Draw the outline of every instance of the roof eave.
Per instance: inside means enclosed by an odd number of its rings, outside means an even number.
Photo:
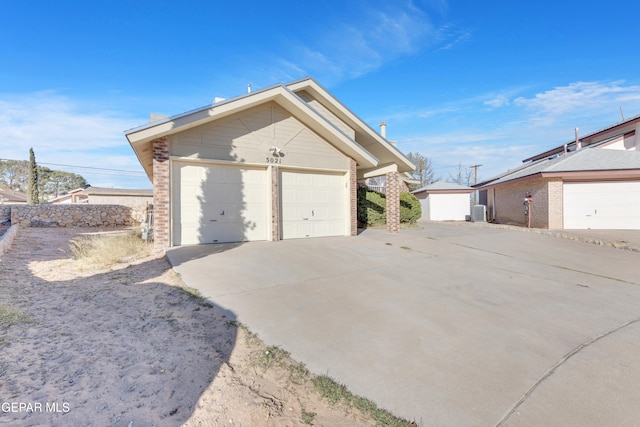
[[[282,85],[279,85],[205,107],[126,131],[125,135],[148,176],[153,182],[152,148],[148,145],[155,139],[171,135],[230,115],[271,101],[275,102],[282,106],[304,122],[346,154],[355,159],[360,167],[375,167],[379,162],[377,158],[361,146],[301,99],[289,89]],[[146,151],[147,156],[140,155]]]
[[[415,171],[416,167],[401,151],[364,122],[354,113],[347,107],[334,97],[322,86],[310,77],[286,84],[285,86],[293,92],[302,90],[306,90],[316,99],[320,98],[325,101],[322,105],[335,107],[330,108],[334,114],[351,126],[368,136],[384,147],[395,157],[399,164],[398,172],[410,172]]]

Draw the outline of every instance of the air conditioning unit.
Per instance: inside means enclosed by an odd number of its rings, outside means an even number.
[[[484,205],[474,205],[473,207],[472,205],[471,216],[471,221],[476,222],[486,222],[487,218],[486,217],[486,206]]]

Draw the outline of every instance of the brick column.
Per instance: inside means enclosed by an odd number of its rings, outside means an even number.
[[[563,182],[561,178],[553,178],[548,180],[548,195],[549,199],[548,204],[548,229],[563,229],[563,208],[564,210],[563,201]]]
[[[169,247],[170,243],[170,193],[169,180],[170,176],[169,163],[169,146],[166,136],[152,141],[153,147],[153,192],[154,214],[154,245],[156,249],[163,249]]]
[[[400,229],[400,177],[398,172],[390,172],[386,174],[386,201],[387,231],[390,233],[398,233]]]
[[[350,213],[350,236],[357,236],[357,171],[356,167],[357,165],[355,159],[350,159],[349,184]]]
[[[271,190],[272,212],[272,241],[276,241],[280,240],[279,227],[279,198],[279,171],[277,166],[272,165],[270,166],[271,184]]]

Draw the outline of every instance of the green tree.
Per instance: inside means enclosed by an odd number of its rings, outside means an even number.
[[[85,188],[89,186],[85,178],[77,174],[61,171],[54,170],[44,167],[39,167],[39,174],[40,194],[46,199],[59,196],[75,189],[81,188]]]
[[[26,192],[28,177],[28,161],[6,160],[4,161],[0,161],[0,183],[5,184],[10,189],[16,191]]]
[[[30,148],[29,152],[30,154],[29,166],[28,177],[28,183],[27,202],[31,204],[39,204],[38,178],[38,169],[33,148]]]

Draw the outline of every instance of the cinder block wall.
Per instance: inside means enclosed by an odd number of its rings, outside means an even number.
[[[119,205],[62,204],[40,204],[38,205],[13,205],[11,209],[11,223],[26,227],[96,227],[129,226],[139,224],[144,216],[144,207],[130,207]]]
[[[534,228],[549,228],[549,179],[535,178],[503,184],[495,189],[496,223],[509,224],[527,226],[527,218],[525,215],[523,200],[529,192],[531,194],[533,201],[531,209],[531,226]]]

